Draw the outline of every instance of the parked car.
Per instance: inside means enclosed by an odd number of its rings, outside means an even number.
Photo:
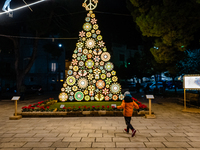
[[[183,89],[183,82],[181,81],[174,81],[174,84],[173,81],[168,81],[167,83],[167,87],[170,89],[174,89],[176,85],[177,90],[178,89]]]
[[[156,83],[154,83],[150,85],[149,88],[152,92],[155,88],[156,90]],[[163,88],[163,82],[157,82],[157,88],[159,89]]]

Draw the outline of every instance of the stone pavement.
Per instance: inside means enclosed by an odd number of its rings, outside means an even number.
[[[182,112],[183,106],[179,105],[168,99],[157,98],[153,104],[152,102],[152,109],[155,113],[157,119],[146,119],[143,117],[132,117],[132,125],[137,129],[136,136],[132,138],[130,134],[123,133],[125,126],[124,117],[74,117],[66,118],[68,117],[52,118],[23,118],[20,120],[9,120],[9,118],[14,112],[14,102],[8,101],[0,101],[0,150],[200,150],[200,114],[188,113]],[[35,99],[33,100],[19,101],[18,108],[19,109],[24,106],[41,100]]]

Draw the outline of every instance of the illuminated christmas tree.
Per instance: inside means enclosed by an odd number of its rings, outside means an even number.
[[[63,85],[63,87],[59,96],[59,100],[64,102],[65,101],[74,101],[72,100],[80,101],[84,100],[89,101],[97,100],[98,101],[106,100],[104,101],[115,100],[121,100],[125,97],[121,93],[121,85],[117,82],[118,78],[116,75],[116,71],[114,71],[114,66],[112,62],[109,61],[111,57],[109,52],[108,52],[102,37],[101,32],[97,23],[97,18],[96,20],[95,15],[92,10],[96,8],[98,0],[93,0],[93,4],[91,1],[88,5],[86,4],[87,0],[82,4],[89,12],[86,17],[83,26],[83,30],[79,34],[79,39],[77,43],[76,42],[76,47],[72,56],[72,61],[70,66],[68,72],[66,80]]]

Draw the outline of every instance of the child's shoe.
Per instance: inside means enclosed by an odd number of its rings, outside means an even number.
[[[132,131],[132,136],[133,138],[136,132],[136,130],[134,128]]]
[[[126,130],[128,129],[124,129],[125,132],[128,133],[130,133]]]

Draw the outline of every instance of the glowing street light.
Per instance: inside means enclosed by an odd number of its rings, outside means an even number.
[[[57,45],[61,48],[62,46],[62,44]]]
[[[1,12],[0,15],[1,15],[12,12],[18,10],[28,7],[29,7],[36,4],[46,1],[47,0],[40,0],[36,2],[22,6],[14,9],[10,9],[10,4],[11,0],[6,0],[5,5],[4,3],[3,10],[6,12]],[[8,10],[6,10],[7,7]]]

